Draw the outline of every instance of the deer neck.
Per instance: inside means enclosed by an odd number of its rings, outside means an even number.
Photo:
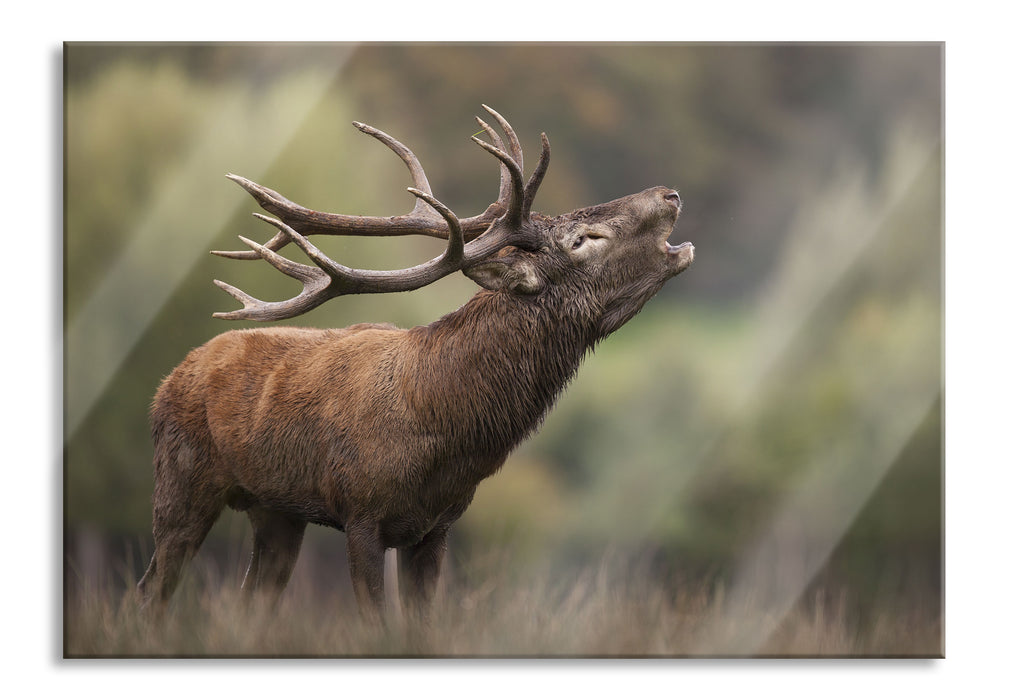
[[[533,301],[498,292],[481,292],[459,309],[427,327],[416,328],[416,365],[423,368],[416,385],[410,392],[415,410],[451,438],[452,448],[459,451],[455,458],[470,462],[470,469],[495,471],[509,451],[536,429],[574,373],[593,341],[589,325],[560,304],[544,299]]]

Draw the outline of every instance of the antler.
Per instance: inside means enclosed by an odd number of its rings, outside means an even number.
[[[406,291],[423,287],[447,275],[480,262],[507,245],[534,250],[541,242],[535,229],[528,225],[532,201],[549,164],[549,143],[545,134],[541,134],[542,150],[538,164],[528,183],[523,182],[521,145],[512,127],[497,113],[484,104],[484,108],[499,122],[508,140],[508,152],[500,136],[480,118],[476,119],[492,138],[493,145],[472,136],[473,140],[501,161],[499,197],[480,215],[462,220],[433,196],[421,163],[406,146],[377,129],[354,121],[355,127],[379,139],[399,155],[409,169],[414,186],[407,188],[418,200],[413,210],[407,216],[391,217],[350,216],[317,212],[301,207],[273,191],[238,176],[227,175],[251,193],[264,208],[280,218],[254,215],[278,228],[278,232],[265,246],[240,236],[249,251],[210,251],[216,255],[236,259],[264,259],[279,270],[303,283],[303,290],[294,298],[280,302],[263,302],[218,279],[214,283],[243,303],[243,309],[213,314],[219,319],[282,320],[305,313],[329,299],[346,294],[375,293]],[[353,270],[330,259],[305,237],[313,233],[344,235],[425,235],[449,239],[443,255],[415,267],[393,271]],[[275,251],[292,241],[307,254],[317,267],[289,261]],[[467,234],[476,240],[466,243]]]
[[[369,235],[380,236],[423,235],[445,239],[449,232],[442,218],[419,198],[412,211],[406,215],[387,217],[345,215],[312,210],[289,200],[277,192],[243,177],[228,173],[227,177],[246,189],[257,201],[261,207],[306,236],[317,234],[332,235]],[[462,219],[460,225],[466,241],[471,240],[487,230],[496,217],[500,216],[511,198],[512,178],[506,166],[502,163],[498,198],[479,215]],[[401,158],[411,174],[413,187],[428,194],[432,192],[422,165],[412,151],[398,140],[371,126],[356,121],[352,124],[358,129],[382,142]],[[508,147],[521,172],[523,160],[521,145],[513,128],[502,116],[488,106],[482,105],[499,124],[508,141]],[[219,251],[214,254],[235,259],[256,259],[260,257],[255,250],[239,251]],[[478,124],[487,131],[496,147],[503,151],[505,147],[500,137],[486,122],[477,117]],[[280,233],[265,244],[268,249],[277,251],[290,241]]]

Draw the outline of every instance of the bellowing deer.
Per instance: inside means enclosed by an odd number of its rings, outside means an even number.
[[[380,324],[360,324],[342,329],[267,328],[225,332],[195,350],[163,381],[152,403],[152,432],[155,446],[153,512],[154,556],[139,586],[142,601],[164,607],[185,565],[226,505],[247,512],[253,527],[253,553],[242,587],[275,598],[288,582],[308,522],[345,530],[354,592],[365,617],[379,617],[384,606],[384,552],[397,548],[400,585],[406,607],[425,612],[435,589],[449,529],[471,502],[478,483],[500,469],[510,451],[537,427],[590,348],[634,316],[668,279],[688,268],[694,257],[692,244],[667,242],[682,205],[677,192],[664,186],[551,218],[529,210],[548,166],[550,148],[544,133],[540,159],[529,181],[523,181],[523,155],[516,133],[502,117],[487,107],[505,137],[477,118],[493,143],[472,139],[500,161],[499,198],[480,215],[462,220],[433,196],[421,163],[406,146],[377,129],[355,122],[355,127],[385,144],[403,160],[411,173],[416,204],[410,214],[385,218],[312,212],[245,178],[228,175],[278,219],[255,214],[279,230],[264,246],[242,237],[251,250],[212,252],[233,259],[262,259],[304,284],[299,295],[282,302],[262,302],[225,283],[214,281],[243,304],[243,309],[213,315],[225,319],[279,320],[295,317],[338,295],[412,291],[458,270],[483,287],[467,304],[431,324],[406,330]],[[446,252],[422,265],[398,271],[353,270],[332,260],[305,238],[311,234],[362,235],[424,235],[447,239]],[[275,251],[293,241],[316,265],[292,262]]]

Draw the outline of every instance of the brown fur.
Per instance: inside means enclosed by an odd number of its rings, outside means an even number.
[[[386,548],[399,549],[401,587],[407,603],[425,608],[434,590],[449,528],[468,506],[480,481],[500,468],[510,451],[536,428],[593,345],[632,317],[666,280],[686,268],[694,258],[692,245],[670,248],[665,242],[679,211],[679,199],[661,187],[563,216],[533,218],[546,243],[539,251],[508,249],[467,273],[486,288],[458,310],[429,325],[403,330],[386,325],[364,324],[336,330],[276,328],[226,332],[193,351],[163,382],[153,402],[155,555],[139,587],[145,601],[167,602],[182,569],[225,506],[247,511],[254,528],[253,556],[242,588],[278,594],[289,579],[307,522],[330,526],[346,531],[353,583],[362,611],[371,616],[383,607],[383,559]]]

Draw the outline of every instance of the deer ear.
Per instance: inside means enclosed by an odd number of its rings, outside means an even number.
[[[485,289],[495,291],[506,289],[521,294],[536,294],[543,288],[543,280],[533,264],[524,260],[511,260],[498,258],[483,262],[464,270],[464,274]]]

